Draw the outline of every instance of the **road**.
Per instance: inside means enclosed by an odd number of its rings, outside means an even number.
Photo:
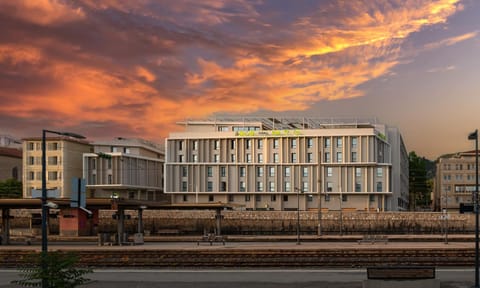
[[[238,288],[242,287],[257,288],[314,288],[322,287],[339,288],[362,288],[362,280],[366,280],[366,269],[270,269],[260,270],[256,269],[248,270],[235,270],[231,269],[217,270],[177,270],[155,269],[96,269],[93,274],[87,276],[94,281],[82,287],[89,288],[105,287],[110,288],[136,288],[157,287],[180,288],[202,288],[219,287]],[[441,280],[441,288],[461,288],[472,287],[474,279],[474,268],[437,268],[437,279]],[[19,279],[17,270],[1,269],[0,274],[0,287],[19,287],[8,283],[15,279]]]

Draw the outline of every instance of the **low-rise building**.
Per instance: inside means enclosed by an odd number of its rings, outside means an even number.
[[[0,147],[0,182],[9,179],[14,179],[18,181],[22,181],[22,150],[20,149],[14,148]]]
[[[87,192],[90,198],[117,198],[159,201],[164,201],[165,197],[163,194],[163,179],[164,153],[160,146],[154,143],[140,139],[117,138],[110,141],[96,142],[93,143],[93,153],[88,153],[84,154],[83,165],[83,176],[86,180]]]
[[[186,131],[171,133],[166,140],[165,193],[172,195],[172,203],[194,203],[217,202],[238,204],[252,210],[316,210],[320,209],[369,211],[404,210],[408,209],[408,156],[399,129],[389,127],[374,120],[316,119],[237,118],[233,119],[222,118],[203,121],[187,121],[179,123]]]

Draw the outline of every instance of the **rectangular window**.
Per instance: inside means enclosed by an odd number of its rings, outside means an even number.
[[[259,153],[258,155],[257,153],[257,159],[258,163],[263,163],[263,154]]]
[[[108,177],[108,184],[112,184],[113,183],[113,179],[111,174],[109,174]]]
[[[182,192],[186,192],[187,190],[187,182],[186,181],[182,181]]]
[[[303,173],[302,172],[303,177],[308,177],[308,167],[302,167],[302,171]]]
[[[375,202],[375,195],[369,195],[369,201],[371,202]]]
[[[259,181],[257,183],[257,191],[259,192],[263,192],[263,182]]]
[[[352,152],[352,155],[351,162],[357,162],[357,152]]]
[[[92,182],[89,184],[96,185],[97,183],[96,178],[96,174],[93,174],[92,176],[92,180],[91,178]]]
[[[193,155],[193,161],[194,163],[198,162],[198,155]]]
[[[291,139],[291,148],[296,148],[297,146],[297,139]]]
[[[239,170],[240,168],[239,172],[240,176],[239,174],[240,177],[245,177],[246,173],[246,168],[244,167],[240,167]]]
[[[193,150],[197,150],[198,148],[198,142],[196,139],[194,142],[193,140],[192,147]]]
[[[207,192],[212,192],[213,190],[213,183],[212,181],[208,181],[207,184]]]
[[[337,148],[341,148],[343,145],[343,138],[339,137],[337,137],[336,140],[336,146]]]
[[[187,177],[188,173],[187,175],[187,171],[188,171],[186,166],[183,166],[182,169],[182,177]]]
[[[232,163],[236,162],[236,155],[235,154],[231,154],[231,161]]]
[[[48,142],[47,149],[47,150],[52,151],[58,150],[58,143],[56,142],[50,142],[49,144]]]
[[[309,194],[307,196],[307,201],[309,202],[313,202],[313,195]]]
[[[220,189],[221,192],[225,192],[227,189],[227,185],[225,181],[223,181],[219,184],[221,184]]]
[[[212,177],[213,175],[213,167],[209,166],[207,168],[207,177]]]
[[[276,202],[276,195],[271,195],[271,202]]]
[[[291,175],[291,167],[285,167],[284,170],[284,176],[286,177],[290,177]]]
[[[360,167],[356,167],[355,170],[355,176],[357,177],[361,177],[362,173],[361,172],[362,169]]]
[[[297,161],[297,154],[295,153],[291,153],[291,163],[296,163]]]
[[[274,163],[279,163],[279,154],[277,153],[275,153],[273,154],[274,158],[273,156],[274,160]]]
[[[269,182],[269,192],[275,192],[275,183],[273,182]]]
[[[273,148],[275,149],[279,148],[279,139],[274,139],[273,144]]]
[[[35,180],[35,173],[33,171],[29,171],[28,176],[28,180]]]
[[[275,167],[271,166],[269,168],[269,175],[270,177],[274,177],[275,175]]]
[[[325,138],[324,141],[324,147],[326,148],[330,148],[331,146],[331,138]]]
[[[56,156],[49,156],[48,159],[48,165],[58,165],[58,157]]]
[[[257,167],[257,177],[263,177],[264,174],[263,167]]]
[[[333,183],[331,182],[327,182],[326,185],[327,186],[326,189],[327,192],[332,192],[333,190]]]
[[[245,182],[241,181],[240,184],[240,192],[245,192],[246,190],[246,186]]]
[[[230,148],[233,149],[235,149],[236,145],[236,144],[235,140],[231,140],[230,144]]]
[[[327,167],[327,177],[332,177],[333,175],[333,168],[331,167]]]
[[[219,163],[220,161],[220,155],[216,154],[214,156],[214,161],[215,163]]]
[[[348,196],[346,194],[342,194],[342,202],[347,202],[348,200]]]
[[[377,169],[377,177],[383,177],[383,168],[379,167]]]
[[[302,192],[308,192],[309,187],[308,182],[302,182]]]
[[[250,195],[245,195],[245,202],[250,202]]]
[[[330,161],[330,152],[325,152],[324,155],[324,161],[325,163],[329,163]]]
[[[383,192],[382,189],[383,191],[383,187],[382,182],[377,182],[377,186],[376,184],[377,188],[377,192]]]
[[[290,182],[285,182],[284,185],[284,192],[291,192],[291,186]]]
[[[108,169],[112,169],[112,160],[110,157],[108,160],[107,158]]]
[[[337,158],[336,156],[336,161],[337,163],[341,163],[343,160],[343,156],[342,152],[337,152],[336,154]]]
[[[247,163],[251,163],[252,161],[252,155],[249,153],[247,153],[246,156],[246,161]]]
[[[28,159],[28,165],[35,165],[35,158],[31,156],[29,156]]]
[[[220,169],[220,176],[222,177],[226,177],[226,168],[225,166],[221,166]]]
[[[251,149],[251,139],[246,139],[245,142],[246,149]]]
[[[29,151],[33,151],[35,148],[34,142],[28,142],[27,145],[27,150]]]
[[[324,200],[326,201],[324,202],[329,202],[330,200],[330,195],[329,194],[325,194]]]
[[[215,140],[214,143],[214,148],[215,150],[219,150],[220,148],[220,140]]]
[[[178,143],[179,151],[182,151],[183,150],[184,142],[183,141],[179,141]]]
[[[209,203],[210,202],[214,202],[214,195],[209,195],[208,198]]]
[[[261,195],[255,195],[255,198],[256,202],[261,202]]]
[[[228,202],[234,202],[234,195],[230,194],[228,196]]]
[[[361,184],[358,182],[356,182],[355,185],[355,192],[361,192]]]
[[[184,162],[184,155],[179,155],[179,162],[182,163]]]
[[[307,162],[312,163],[313,161],[313,153],[307,153]]]
[[[288,202],[288,195],[283,195],[283,200],[284,202]]]
[[[257,142],[257,147],[258,149],[262,149],[263,147],[263,139],[258,139]]]
[[[352,137],[351,140],[351,144],[352,148],[356,148],[358,144],[358,138],[356,137]]]
[[[307,148],[312,148],[313,146],[313,138],[307,138]]]

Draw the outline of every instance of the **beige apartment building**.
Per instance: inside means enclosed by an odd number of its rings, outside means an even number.
[[[247,210],[297,210],[310,210],[391,211],[408,209],[408,156],[401,136],[398,130],[372,120],[293,118],[287,119],[265,118],[218,118],[213,120],[199,121],[187,121],[180,123],[184,128],[183,132],[170,133],[166,141],[165,182],[165,193],[170,194],[174,203],[205,203],[218,202],[236,204]]]
[[[83,160],[82,155],[91,151],[91,145],[86,141],[68,137],[60,136],[62,137],[46,137],[46,169],[48,196],[56,198],[71,198],[72,179],[82,177],[82,168]],[[41,193],[42,185],[42,137],[36,137],[23,139],[23,198],[32,198],[32,190],[38,197]]]
[[[93,143],[93,153],[87,153],[83,155],[83,176],[86,180],[87,193],[89,197],[100,198],[120,198],[142,200],[163,201],[167,198],[163,195],[163,182],[164,152],[157,144],[141,139],[129,139],[120,137],[109,141]]]
[[[445,155],[438,158],[436,162],[436,172],[434,188],[434,211],[441,211],[445,209],[456,212],[460,210],[460,205],[465,204],[469,205],[473,203],[473,196],[475,189],[475,151],[469,151],[453,154]]]

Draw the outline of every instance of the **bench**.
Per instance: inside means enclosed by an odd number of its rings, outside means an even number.
[[[200,245],[200,242],[209,242],[210,244],[210,246],[212,246],[214,242],[220,242],[224,244],[225,246],[226,236],[218,235],[212,234],[214,233],[208,233],[210,234],[203,235],[201,239],[197,241],[197,246]]]
[[[367,280],[363,282],[363,288],[377,287],[397,287],[408,288],[412,287],[427,288],[440,288],[440,281],[436,277],[435,267],[425,266],[385,266],[383,267],[367,267]]]
[[[363,239],[358,240],[358,244],[367,243],[373,244],[379,242],[386,244],[388,243],[388,237],[385,235],[365,235],[361,238]]]

